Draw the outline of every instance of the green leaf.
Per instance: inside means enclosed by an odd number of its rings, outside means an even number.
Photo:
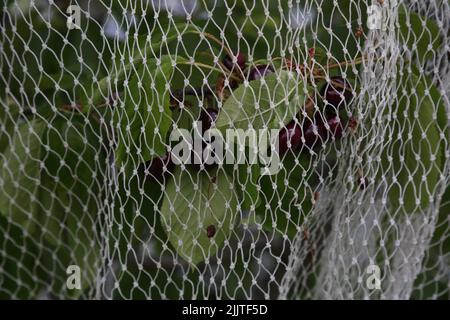
[[[425,80],[413,74],[409,74],[407,79],[403,79],[397,95],[399,97],[395,122],[393,128],[393,132],[389,133],[388,141],[394,139],[383,155],[384,170],[395,175],[396,180],[389,183],[390,187],[388,191],[390,202],[393,208],[403,207],[406,212],[411,213],[425,209],[429,204],[437,186],[444,163],[444,146],[440,136],[441,132],[446,132],[446,127],[442,128],[434,117],[438,110],[442,108],[440,100],[435,101],[431,94],[425,92],[430,91]],[[389,160],[389,154],[393,158]]]
[[[220,111],[216,123],[217,128],[223,130],[228,128],[245,129],[254,128],[255,130],[262,129],[266,126],[270,129],[275,129],[280,128],[285,124],[294,118],[305,101],[305,93],[297,91],[298,80],[293,77],[291,72],[284,71],[280,71],[279,74],[271,74],[260,80],[251,81],[247,88],[244,84],[238,87],[226,101]]]
[[[440,134],[444,134],[447,140],[450,138],[448,125],[449,117],[444,101],[444,95],[440,91],[433,83],[431,79],[422,72],[422,73],[412,64],[412,70],[416,80],[421,82],[422,84],[421,88],[425,91],[427,90],[429,92],[429,96],[424,96],[421,98],[427,100],[433,105],[436,118],[437,126]],[[446,141],[441,139],[441,153],[442,167],[445,161]]]
[[[237,200],[233,190],[232,180],[220,169],[214,178],[204,172],[198,173],[177,168],[172,179],[167,186],[161,210],[161,218],[170,242],[180,256],[192,264],[196,264],[216,254],[219,248],[225,240],[230,238],[235,226],[237,216],[236,211]],[[216,231],[214,236],[208,238],[206,229],[213,225]]]
[[[2,270],[0,273],[0,299],[33,299],[37,298],[42,289],[43,284],[47,279],[41,264],[36,263],[36,258],[39,254],[39,250],[41,250],[35,238],[30,237],[26,230],[13,223],[9,223],[7,219],[0,213],[0,265]]]
[[[411,65],[412,71],[415,77],[415,81],[420,81],[424,89],[429,91],[429,97],[424,98],[430,100],[430,103],[434,105],[434,109],[436,112],[437,120],[437,124],[444,133],[448,134],[448,122],[449,116],[447,113],[446,108],[444,102],[444,97],[441,93],[439,89],[434,85],[432,81],[424,72],[420,72],[415,65]]]
[[[47,123],[37,120],[21,125],[5,155],[5,160],[1,175],[5,192],[0,194],[0,202],[1,212],[16,225],[20,226],[25,235],[30,235],[41,240],[36,257],[41,257],[45,251],[53,252],[61,264],[56,264],[43,258],[39,260],[40,265],[45,265],[46,273],[50,273],[54,278],[52,282],[52,291],[67,295],[67,297],[77,297],[93,283],[100,263],[100,250],[95,231],[97,225],[99,208],[97,204],[102,202],[97,181],[104,173],[106,164],[97,134],[80,118],[75,117],[68,119],[58,116]],[[72,264],[78,265],[82,272],[82,290],[67,291],[65,281],[60,279],[67,279],[66,268]],[[31,238],[26,242],[32,242]]]
[[[286,186],[281,183],[280,177],[274,181],[266,176],[262,178],[261,185],[263,192],[262,198],[263,198],[262,204],[257,209],[257,214],[263,223],[264,230],[278,233],[282,235],[287,235],[291,241],[295,237],[302,225],[306,216],[310,215],[312,208],[312,193],[303,185],[298,187],[292,186]],[[276,185],[275,189],[272,188]]]
[[[450,210],[450,185],[448,185],[443,195],[436,225],[431,243],[434,244],[440,244],[435,250],[439,249],[439,254],[443,256],[450,253],[450,222],[448,217]],[[437,252],[434,252],[437,257]]]
[[[195,26],[182,23],[176,23],[167,30],[154,30],[145,36],[139,35],[135,38],[131,36],[119,51],[118,60],[123,54],[125,57],[132,56],[132,62],[121,62],[120,60],[116,62],[116,69],[112,70],[110,74],[100,80],[93,92],[91,99],[92,105],[97,105],[103,103],[108,96],[113,92],[116,92],[115,78],[120,85],[119,89],[127,89],[122,87],[122,84],[129,75],[134,73],[136,68],[142,65],[144,57],[149,61],[161,56],[160,51],[166,48],[168,44],[177,39],[179,35],[189,32],[193,32],[196,30]],[[89,105],[89,97],[82,96],[81,101],[83,105]]]
[[[66,223],[67,243],[69,247],[70,259],[70,263],[79,266],[82,273],[80,290],[72,290],[69,296],[78,296],[85,290],[95,285],[95,281],[97,274],[102,262],[101,255],[101,249],[99,244],[100,238],[97,232],[97,216],[98,208],[92,198],[85,210],[80,202],[70,205],[70,213],[67,217]],[[69,201],[75,202],[74,196],[66,198]]]
[[[13,222],[18,224],[30,232],[34,229],[36,222],[35,214],[38,208],[38,202],[37,198],[40,181],[41,169],[40,165],[42,145],[41,135],[46,127],[44,121],[35,120],[20,125],[18,130],[15,134],[11,144],[2,157],[2,166],[0,173],[0,200],[0,212],[10,218]]]
[[[15,123],[17,123],[20,115],[20,111],[19,107],[15,104],[8,104],[6,108],[1,107],[0,110],[0,153],[2,153],[10,144],[13,138],[14,128]]]
[[[233,165],[224,167],[229,176],[233,178],[235,187],[239,198],[239,202],[243,211],[253,211],[260,205],[261,201],[259,194],[258,187],[258,182],[260,177],[261,169],[258,164],[251,164],[246,163],[246,164]]]
[[[260,165],[238,165],[238,175],[236,183],[235,183],[237,188],[240,192],[242,196],[243,201],[241,207],[244,210],[254,210],[260,205],[261,201],[258,190],[258,181],[260,176],[261,170]]]
[[[68,192],[59,184],[52,182],[56,188],[51,192],[55,195],[56,201],[51,202],[48,209],[50,216],[41,216],[41,229],[35,237],[39,237],[49,241],[42,241],[44,250],[51,252],[55,256],[58,263],[54,264],[53,258],[49,261],[43,256],[42,261],[54,281],[51,282],[51,292],[69,298],[78,298],[85,292],[94,285],[98,270],[101,266],[101,249],[99,243],[99,236],[97,233],[99,208],[96,204],[94,199],[87,199],[81,195],[75,195],[75,193],[81,193],[82,189],[78,187],[74,187],[74,192]],[[66,280],[68,276],[66,270],[69,265],[75,265],[80,268],[81,276],[81,289],[69,289],[66,284]],[[43,197],[41,201],[49,198]]]
[[[98,203],[102,203],[104,194],[100,190],[101,186],[97,182],[102,180],[106,170],[105,154],[98,138],[98,132],[90,125],[86,125],[82,117],[75,117],[68,119],[61,117],[56,117],[51,121],[45,137],[46,144],[50,147],[44,161],[46,169],[41,175],[41,190],[39,196],[41,214],[39,219],[42,228],[45,232],[43,236],[47,241],[49,247],[58,249],[54,251],[59,260],[64,263],[64,268],[55,268],[55,273],[61,274],[61,278],[67,277],[65,268],[69,265],[78,265],[81,271],[81,290],[65,290],[65,283],[55,282],[55,290],[63,290],[65,296],[75,298],[79,296],[95,282],[96,273],[100,265],[100,247],[98,242],[97,229],[99,221],[98,213],[101,209]]]
[[[129,178],[119,174],[118,179],[118,189],[114,201],[120,205],[115,206],[114,211],[114,219],[117,223],[113,224],[110,231],[109,242],[110,254],[119,257],[119,260],[123,260],[128,255],[132,254],[128,247],[130,243],[134,246],[138,246],[147,241],[149,233],[162,241],[155,244],[156,248],[167,241],[166,235],[159,218],[159,209],[163,200],[163,194],[162,189],[165,182],[163,181],[159,182],[149,177],[143,179],[143,175],[140,174]],[[163,179],[169,179],[170,175],[167,174]],[[122,273],[127,273],[127,270]]]
[[[45,224],[48,231],[45,236],[50,243],[61,246],[64,230],[60,226],[65,223],[70,215],[77,215],[82,219],[87,213],[82,207],[94,206],[93,212],[100,210],[95,207],[96,198],[100,195],[98,179],[103,179],[106,169],[105,154],[98,138],[98,133],[89,125],[85,125],[81,118],[68,119],[61,117],[55,117],[49,124],[49,129],[45,132],[44,143],[50,147],[44,158],[45,169],[41,175],[41,188],[39,196],[39,201],[42,214],[41,222]],[[51,212],[50,217],[45,217],[45,212]]]
[[[115,122],[119,124],[118,136],[118,144],[116,152],[116,162],[119,166],[123,164],[134,167],[139,163],[145,162],[157,155],[163,155],[166,151],[166,136],[172,123],[169,105],[169,92],[165,85],[169,82],[173,69],[172,63],[183,61],[181,59],[173,60],[172,56],[162,56],[159,66],[155,60],[152,60],[146,65],[141,66],[130,82],[124,98],[124,105],[119,107],[115,115]]]
[[[415,52],[420,61],[422,62],[431,58],[441,44],[440,31],[439,27],[430,19],[421,16],[413,12],[408,11],[404,5],[399,7],[399,23],[401,39],[410,50],[414,50],[414,46],[416,46]]]
[[[448,185],[443,195],[437,220],[435,224],[435,230],[424,260],[424,265],[422,268],[422,273],[415,279],[414,288],[420,288],[413,291],[412,296],[413,299],[432,299],[447,300],[450,298],[450,294],[448,291],[448,284],[447,277],[436,277],[436,275],[446,262],[444,257],[448,257],[450,250],[450,225],[448,217],[450,210],[450,185]]]
[[[295,237],[305,218],[311,213],[312,205],[313,192],[309,186],[311,183],[311,177],[307,180],[303,176],[304,170],[310,170],[310,164],[311,158],[306,155],[290,155],[288,154],[283,161],[283,167],[278,174],[271,176],[262,176],[260,180],[261,193],[260,197],[262,201],[256,212],[262,223],[265,230],[286,235],[291,239]]]
[[[98,214],[100,210],[99,203],[103,203],[101,187],[97,182],[103,180],[106,168],[105,155],[98,137],[98,132],[94,129],[92,124],[86,125],[84,117],[76,116],[69,118],[58,116],[50,120],[42,142],[49,146],[48,150],[42,157],[46,169],[42,170],[38,197],[39,209],[35,217],[39,222],[40,230],[48,248],[53,251],[63,266],[56,266],[53,271],[63,279],[67,278],[66,269],[68,265],[78,265],[82,273],[81,278],[81,290],[66,290],[65,282],[57,281],[53,282],[53,289],[68,297],[75,298],[79,296],[94,283],[95,278],[100,262],[100,247],[97,240],[96,229],[99,221]]]

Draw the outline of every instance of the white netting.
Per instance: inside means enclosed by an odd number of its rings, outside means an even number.
[[[303,0],[182,0],[98,1],[6,0],[1,8],[0,69],[0,298],[195,299],[448,299],[450,295],[450,191],[449,184],[450,6],[448,1],[353,0],[333,1]],[[226,130],[238,137],[230,144]],[[252,146],[252,127],[258,144]],[[252,152],[256,152],[256,163],[250,162]],[[188,158],[196,163],[179,163]]]

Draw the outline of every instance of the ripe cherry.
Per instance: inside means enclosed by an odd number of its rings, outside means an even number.
[[[306,120],[303,128],[304,146],[305,146],[312,149],[317,147],[317,146],[322,144],[322,141],[325,134],[325,129],[323,125],[323,121],[321,119],[317,119],[314,123],[310,119]]]
[[[142,166],[141,165],[140,171],[143,171],[146,178],[155,179],[153,180],[161,181],[164,179],[164,175],[168,172],[172,172],[175,166],[171,159],[171,154],[169,152],[161,157],[157,157],[152,159],[147,162]]]
[[[285,127],[280,130],[278,138],[279,144],[279,155],[285,154],[289,150],[294,150],[297,148],[301,141],[302,132],[300,124],[293,120],[288,123]]]
[[[113,92],[112,94],[108,96],[109,97],[105,100],[105,104],[112,108],[113,107],[114,107],[119,103],[120,99],[120,94],[117,92]]]
[[[206,229],[207,236],[208,238],[212,238],[216,233],[216,229],[214,225],[209,225]]]
[[[213,123],[214,123],[218,115],[217,111],[216,110],[211,108],[207,108],[207,109],[202,111],[200,115],[199,120],[202,124],[202,130],[201,134],[211,128]]]
[[[327,122],[329,126],[328,135],[329,138],[334,137],[335,139],[339,139],[342,137],[343,131],[343,126],[340,119],[336,116],[335,116],[328,119]]]
[[[226,68],[231,71],[236,67],[237,67],[241,70],[244,70],[246,66],[246,59],[245,55],[239,52],[236,55],[236,64],[233,63],[233,58],[231,57],[227,54],[222,61]]]
[[[198,120],[202,125],[202,129],[200,133],[201,137],[209,129],[212,127],[217,118],[218,114],[216,110],[211,108],[207,108],[201,112],[200,116]],[[215,167],[216,164],[209,164],[203,163],[203,151],[207,146],[207,144],[204,140],[202,143],[202,155],[196,153],[193,149],[191,158],[192,162],[192,165],[195,170],[200,171],[202,166],[196,162],[200,159],[203,164],[205,171]]]
[[[352,89],[350,84],[346,80],[339,76],[334,76],[336,77],[332,77],[330,82],[326,84],[322,87],[320,92],[323,99],[330,105],[335,108],[327,108],[327,112],[335,113],[339,108],[344,106],[351,100],[352,96]]]
[[[317,117],[314,123],[310,120],[307,120],[304,126],[303,135],[305,141],[304,144],[307,148],[313,149],[321,146],[325,143],[329,141],[334,137],[334,139],[341,139],[343,132],[343,126],[341,120],[337,116],[333,116],[329,118],[328,117],[327,122],[329,127],[330,128],[326,129],[325,124],[322,118]]]
[[[271,66],[267,65],[259,65],[250,70],[249,75],[249,80],[251,81],[255,80],[259,80],[263,77],[265,77],[265,76],[275,72],[273,68]]]

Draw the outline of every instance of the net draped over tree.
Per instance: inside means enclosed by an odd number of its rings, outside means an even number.
[[[0,298],[105,299],[450,299],[450,135],[450,3],[444,0],[345,0],[341,1],[295,0],[179,0],[101,1],[6,0],[0,10]],[[231,143],[228,139],[230,131],[236,135]]]

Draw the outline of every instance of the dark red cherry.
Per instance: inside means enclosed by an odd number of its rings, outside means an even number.
[[[212,125],[215,121],[218,115],[218,112],[214,109],[210,108],[206,108],[208,109],[202,111],[200,115],[199,120],[202,124],[202,130],[203,130],[202,134],[206,131],[212,127]]]
[[[117,92],[115,92],[108,96],[108,97],[105,102],[108,106],[113,107],[114,107],[119,103],[120,99],[120,94]]]
[[[232,70],[236,67],[237,67],[241,70],[244,70],[246,66],[246,59],[245,55],[239,52],[236,56],[236,64],[233,63],[233,58],[228,55],[225,56],[223,60],[223,63],[227,69],[231,71]]]
[[[289,150],[295,150],[301,142],[302,130],[300,124],[294,120],[290,121],[284,128],[280,129],[278,140],[279,142],[279,154],[281,155],[285,154]]]
[[[330,138],[334,137],[335,139],[339,139],[342,137],[343,131],[343,126],[341,120],[336,116],[330,118],[327,120],[328,126],[329,124],[328,137]]]
[[[145,163],[140,170],[144,172],[144,176],[147,178],[153,179],[161,182],[164,178],[164,174],[168,172],[173,172],[175,165],[171,160],[171,156],[170,151],[163,156],[154,158]]]
[[[325,129],[323,125],[323,121],[321,119],[317,119],[317,120],[313,122],[309,119],[305,121],[303,128],[304,147],[305,146],[312,149],[322,144],[324,137],[326,134]]]
[[[346,80],[339,76],[334,76],[336,77],[332,77],[330,82],[326,84],[322,87],[320,92],[323,99],[332,107],[328,107],[327,111],[334,113],[340,108],[345,106],[351,100],[352,96],[352,89],[350,84]]]
[[[202,135],[209,129],[210,129],[217,118],[218,114],[216,110],[211,108],[207,108],[201,112],[200,116],[198,120],[202,125],[202,129],[200,133]],[[199,171],[202,169],[201,164],[195,163],[202,159],[203,153],[201,155],[196,153],[195,150],[192,150],[192,157],[191,155],[192,166],[195,170]],[[216,166],[216,163],[210,164],[206,164],[206,163],[202,165],[204,170],[208,170]],[[203,140],[202,145],[203,148],[202,151],[207,147],[207,143]]]
[[[267,65],[258,65],[250,70],[249,75],[249,80],[251,81],[255,80],[259,80],[263,77],[272,73],[274,73],[274,69],[271,66]]]
[[[214,225],[209,225],[206,229],[207,237],[209,238],[213,237],[216,233],[216,229]]]
[[[341,138],[343,134],[343,126],[341,121],[336,115],[326,120],[327,121],[329,128],[327,129],[324,122],[321,118],[316,118],[314,123],[309,120],[307,120],[304,126],[303,135],[305,141],[303,145],[311,149],[317,148],[330,141],[334,138],[336,140]]]

